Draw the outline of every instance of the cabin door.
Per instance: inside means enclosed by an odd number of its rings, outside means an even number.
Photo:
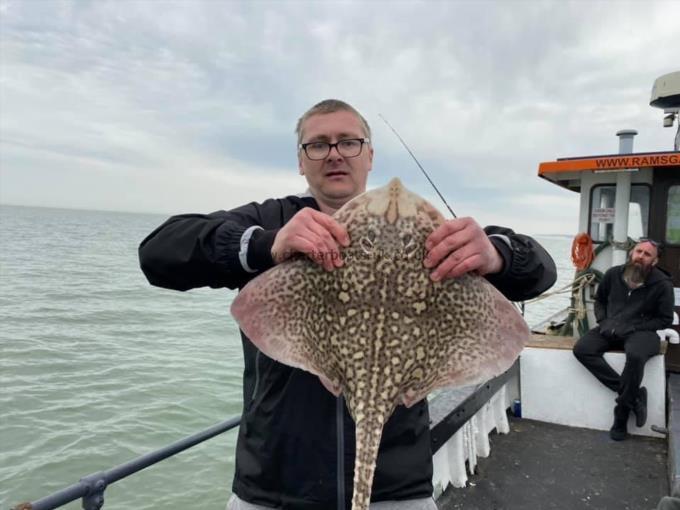
[[[649,237],[664,242],[665,248],[660,258],[659,266],[671,273],[675,287],[680,287],[680,167],[655,168],[651,202],[651,212],[649,222]]]
[[[676,292],[680,292],[680,167],[665,167],[654,169],[650,216],[649,221],[649,237],[664,243],[664,250],[659,261],[659,266],[671,274]],[[666,354],[666,368],[674,372],[680,372],[680,345],[669,345]],[[676,298],[675,311],[680,317],[680,301]],[[680,327],[676,325],[672,327],[680,332]]]

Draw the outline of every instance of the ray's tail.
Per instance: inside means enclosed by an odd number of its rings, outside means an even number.
[[[386,417],[379,415],[368,416],[356,422],[356,453],[354,471],[354,489],[352,503],[352,510],[368,510],[370,502],[371,492],[379,446],[383,427]]]

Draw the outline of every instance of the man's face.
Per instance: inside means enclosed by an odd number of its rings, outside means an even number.
[[[305,176],[311,191],[315,198],[320,202],[331,207],[336,208],[365,191],[368,173],[372,168],[373,148],[365,143],[360,153],[357,157],[346,158],[339,154],[336,147],[332,148],[328,156],[322,160],[310,160],[301,148],[298,153],[299,167],[300,174]],[[302,137],[302,143],[319,141],[331,143],[336,143],[340,140],[354,138],[363,138],[367,136],[362,127],[360,120],[354,113],[347,111],[338,111],[333,113],[313,115],[304,121],[301,127]]]
[[[651,242],[639,242],[633,249],[630,256],[630,262],[640,265],[644,269],[648,271],[658,262],[658,252],[656,247]]]

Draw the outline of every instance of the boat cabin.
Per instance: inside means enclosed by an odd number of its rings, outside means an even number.
[[[676,313],[680,314],[680,233],[680,152],[676,147],[671,151],[634,153],[633,148],[634,130],[619,131],[619,154],[613,154],[559,159],[541,163],[538,170],[539,176],[557,185],[580,194],[579,232],[587,234],[592,241],[595,256],[588,269],[601,274],[611,266],[625,263],[628,251],[639,239],[648,238],[663,243],[658,266],[671,275],[676,292]],[[672,343],[667,350],[666,368],[680,372],[680,345]],[[595,326],[592,297],[597,280],[595,278],[585,298],[589,327]],[[680,111],[680,93],[675,95],[675,102],[665,101],[666,111]],[[680,92],[680,71],[676,76],[677,88]],[[679,330],[677,323],[672,328]]]
[[[680,151],[647,153],[624,153],[611,155],[565,158],[539,164],[539,176],[564,188],[580,193],[579,232],[587,232],[595,245],[608,244],[598,255],[595,262],[602,269],[624,262],[629,240],[635,241],[647,237],[663,243],[659,266],[671,274],[675,286],[680,287]],[[617,132],[621,139],[622,150],[632,146],[632,139],[636,132],[631,130]]]

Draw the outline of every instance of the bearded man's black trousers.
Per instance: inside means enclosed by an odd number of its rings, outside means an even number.
[[[600,382],[618,394],[617,403],[631,410],[637,397],[644,373],[644,367],[648,359],[659,353],[660,345],[660,340],[655,331],[636,331],[624,337],[604,337],[596,326],[577,341],[573,349],[574,355]],[[603,356],[606,351],[624,350],[626,358],[624,368],[620,375],[607,363]]]

